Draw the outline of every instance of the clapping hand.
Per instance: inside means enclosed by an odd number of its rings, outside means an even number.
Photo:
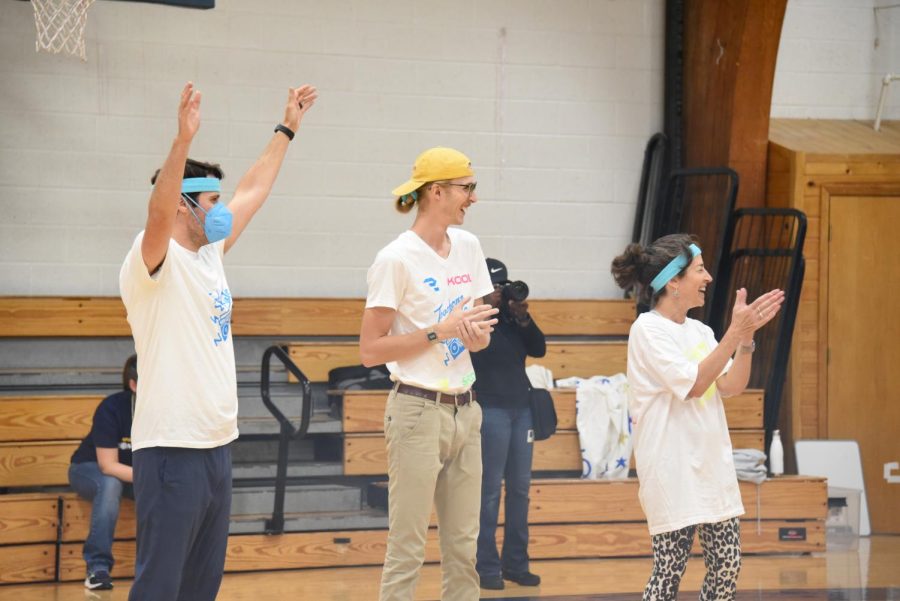
[[[736,298],[733,309],[732,319],[729,329],[739,335],[739,340],[744,341],[751,340],[754,332],[772,320],[779,312],[785,298],[784,291],[776,289],[762,295],[748,305],[747,300],[747,292],[744,287],[736,291]]]
[[[470,352],[483,349],[489,343],[490,335],[498,321],[496,315],[499,310],[486,304],[476,305],[469,309],[463,309],[472,299],[468,297],[458,304],[451,312],[446,319],[439,323],[436,329],[441,339],[446,339],[454,337],[459,338]]]

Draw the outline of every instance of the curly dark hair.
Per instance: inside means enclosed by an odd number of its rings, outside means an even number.
[[[611,272],[618,286],[624,290],[634,289],[639,302],[652,306],[665,294],[665,288],[655,293],[649,285],[652,281],[670,261],[681,254],[689,261],[677,276],[683,276],[693,257],[689,246],[697,241],[691,234],[671,234],[657,239],[646,247],[633,243],[628,245],[622,254],[613,259],[611,266]]]

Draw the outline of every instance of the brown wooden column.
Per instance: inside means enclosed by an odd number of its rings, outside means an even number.
[[[684,19],[684,107],[683,118],[685,149],[684,167],[729,166],[741,175],[737,207],[765,206],[765,185],[767,146],[772,89],[781,31],[787,0],[686,0]]]

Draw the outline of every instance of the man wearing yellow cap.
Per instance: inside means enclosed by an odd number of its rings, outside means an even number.
[[[450,148],[431,148],[416,158],[411,179],[393,190],[400,213],[418,207],[413,226],[381,250],[368,272],[368,294],[360,335],[361,359],[368,366],[386,363],[395,384],[387,400],[384,422],[388,456],[389,492],[389,532],[381,586],[381,601],[412,601],[422,562],[432,503],[438,517],[443,576],[442,601],[471,601],[479,599],[479,585],[475,562],[480,506],[481,472],[481,410],[471,389],[475,376],[470,354],[488,346],[497,311],[479,300],[493,289],[480,243],[474,235],[455,227],[463,224],[466,211],[477,201],[475,176],[467,156]]]

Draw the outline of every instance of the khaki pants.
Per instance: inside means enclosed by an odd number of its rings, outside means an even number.
[[[424,556],[430,513],[434,503],[438,517],[442,573],[442,601],[478,601],[480,592],[475,563],[479,522],[482,469],[480,430],[483,412],[476,402],[461,406],[438,403],[392,391],[388,398],[384,419],[388,456],[389,492],[389,531],[380,594],[381,601],[412,601]]]

